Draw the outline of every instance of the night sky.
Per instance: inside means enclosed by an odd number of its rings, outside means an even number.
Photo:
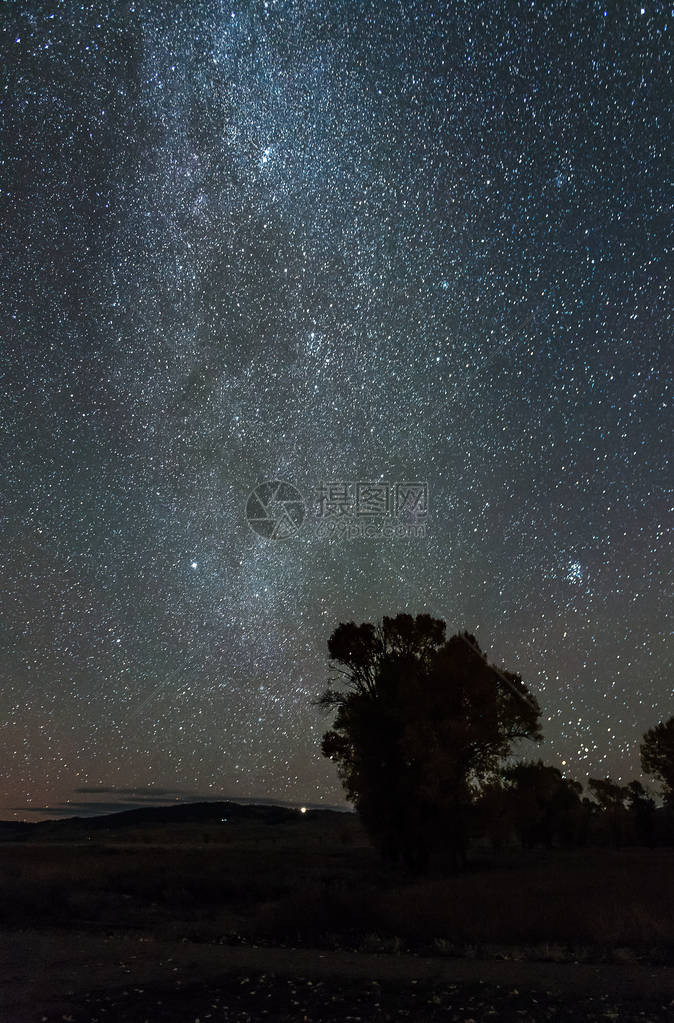
[[[41,809],[230,795],[329,804],[343,801],[335,767],[318,750],[330,721],[311,704],[328,682],[327,638],[339,622],[426,611],[476,635],[491,659],[522,676],[541,704],[545,744],[525,750],[575,776],[640,777],[638,747],[643,731],[674,713],[668,614],[671,601],[669,348],[671,344],[671,4],[300,0],[139,3],[3,3],[1,20],[0,305],[2,456],[0,682],[0,816],[32,818]],[[352,496],[375,481],[389,511],[400,484],[427,483],[425,528],[384,535],[380,513],[328,518],[319,490]],[[305,520],[280,539],[259,534],[245,518],[249,495],[259,483],[290,483],[306,501]],[[300,518],[278,492],[267,510],[296,526]],[[346,535],[343,523],[374,523],[372,535]]]

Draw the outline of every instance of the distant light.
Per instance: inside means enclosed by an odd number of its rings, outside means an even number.
[[[225,818],[221,818],[221,822],[225,823],[229,819]]]
[[[300,813],[305,814],[307,813],[307,807],[304,806],[299,808]]]
[[[195,570],[198,568],[198,562],[196,561],[192,561],[191,563],[191,567],[194,571]]]

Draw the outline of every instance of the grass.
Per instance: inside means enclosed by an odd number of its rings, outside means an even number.
[[[567,852],[483,854],[460,875],[413,880],[381,865],[354,817],[326,820],[318,814],[276,827],[247,823],[205,829],[203,825],[96,834],[96,841],[65,843],[33,842],[0,844],[0,910],[5,927],[62,927],[140,931],[159,938],[188,938],[207,941],[242,939],[294,944],[336,944],[390,952],[412,947],[445,952],[462,945],[511,945],[616,947],[674,949],[674,849],[595,849]]]

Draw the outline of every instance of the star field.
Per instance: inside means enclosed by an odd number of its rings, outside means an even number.
[[[669,611],[671,570],[670,378],[671,310],[671,8],[661,4],[279,0],[213,3],[5,3],[0,37],[2,93],[0,326],[3,446],[0,710],[4,816],[66,802],[77,789],[140,789],[339,803],[342,787],[318,746],[328,722],[311,704],[328,679],[327,638],[339,622],[426,611],[476,635],[492,659],[521,674],[542,705],[543,746],[526,750],[578,777],[640,778],[638,745],[644,730],[673,713]],[[305,529],[287,540],[269,541],[253,532],[244,518],[247,496],[259,482],[278,478],[308,494],[324,480],[426,480],[430,494],[427,536],[338,540]]]

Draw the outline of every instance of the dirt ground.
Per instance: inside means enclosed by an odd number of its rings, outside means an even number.
[[[477,852],[463,873],[413,878],[381,864],[354,815],[321,813],[303,815],[273,808],[210,807],[204,820],[152,820],[51,822],[15,840],[0,842],[0,1023],[204,1023],[218,1020],[233,1023],[391,1023],[398,1020],[456,1023],[674,1023],[674,853],[672,849],[505,850],[497,854]]]
[[[270,947],[211,945],[184,941],[172,942],[125,936],[101,937],[88,932],[27,930],[2,935],[0,942],[0,1018],[8,1023],[40,1023],[56,1021],[166,1021],[194,1023],[210,1020],[324,1021],[449,1020],[465,1023],[487,1020],[576,1023],[619,1020],[658,1023],[674,1020],[674,967],[637,964],[556,963],[446,958]]]

